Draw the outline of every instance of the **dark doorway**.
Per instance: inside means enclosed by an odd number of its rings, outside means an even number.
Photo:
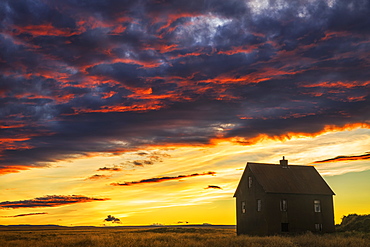
[[[281,231],[284,232],[289,232],[289,223],[281,223]]]

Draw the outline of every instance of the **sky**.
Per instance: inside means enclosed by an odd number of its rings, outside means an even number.
[[[138,0],[2,0],[0,4],[0,224],[55,224],[67,226],[86,225],[215,224],[236,224],[233,194],[247,162],[276,163],[284,156],[291,164],[315,166],[334,192],[335,221],[339,224],[342,216],[351,213],[370,214],[370,164],[370,2],[363,0]]]

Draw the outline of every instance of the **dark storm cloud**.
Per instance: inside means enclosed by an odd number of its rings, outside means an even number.
[[[315,164],[331,162],[348,161],[366,160],[370,159],[370,152],[367,152],[367,153],[360,155],[344,156],[338,156],[336,157],[323,160],[321,160],[313,162]]]
[[[0,174],[47,166],[56,161],[104,153],[119,154],[149,146],[194,145],[206,145],[218,138],[224,138],[244,144],[252,144],[261,136],[279,138],[297,133],[311,135],[327,131],[329,127],[369,127],[369,61],[370,45],[369,41],[370,5],[368,1],[343,0],[257,1],[185,0],[167,1],[121,1],[115,0],[75,1],[7,0],[0,3],[0,108]],[[144,166],[158,162],[151,157],[133,161],[131,165]]]
[[[130,186],[138,184],[153,183],[157,183],[174,180],[179,180],[185,178],[201,176],[208,175],[212,175],[212,176],[216,174],[215,172],[207,172],[203,173],[196,173],[188,175],[182,175],[171,177],[172,176],[159,177],[155,178],[145,179],[138,181],[127,182],[121,183],[113,183],[110,185],[119,186]]]
[[[82,203],[96,201],[101,201],[110,200],[107,198],[96,198],[88,197],[77,195],[64,196],[60,195],[47,195],[49,196],[39,197],[34,199],[17,201],[8,201],[0,202],[0,208],[13,208],[11,209],[20,208],[24,208],[47,207],[55,207],[72,204],[78,203]]]

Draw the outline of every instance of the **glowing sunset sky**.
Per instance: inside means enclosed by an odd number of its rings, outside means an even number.
[[[246,162],[278,163],[284,154],[290,164],[314,165],[336,194],[334,203],[336,224],[344,214],[354,213],[363,214],[370,212],[370,1],[348,0],[139,0],[17,0],[2,0],[0,6],[0,224],[113,225],[103,220],[110,214],[126,225],[196,223],[235,224],[235,204],[233,196]]]

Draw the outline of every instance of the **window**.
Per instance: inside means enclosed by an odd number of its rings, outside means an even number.
[[[319,223],[315,224],[315,230],[318,231],[322,231],[322,224],[317,224]]]
[[[259,200],[257,200],[257,210],[258,212],[262,210],[262,202],[259,198]]]
[[[252,177],[249,176],[248,179],[248,188],[251,188],[252,186],[253,181]]]
[[[320,200],[314,200],[314,212],[321,212],[321,205]]]
[[[282,199],[280,202],[280,210],[284,212],[287,211],[287,200],[286,199]]]
[[[246,213],[246,205],[245,201],[242,201],[241,204],[241,209],[243,214]]]
[[[289,223],[281,223],[281,231],[284,232],[289,232]]]

